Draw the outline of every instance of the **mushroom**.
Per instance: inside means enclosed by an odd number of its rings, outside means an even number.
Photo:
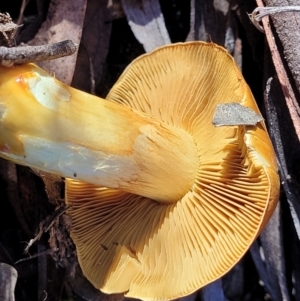
[[[212,43],[190,42],[167,45],[140,57],[129,65],[104,100],[69,87],[61,83],[34,65],[28,65],[7,69],[1,68],[0,87],[0,156],[18,163],[61,175],[66,177],[66,202],[73,206],[68,210],[73,222],[71,234],[76,246],[80,265],[84,274],[95,287],[106,293],[117,293],[124,292],[126,296],[147,300],[168,300],[187,295],[222,276],[238,262],[266,224],[276,205],[279,192],[279,180],[274,152],[263,120],[254,125],[235,125],[216,127],[212,122],[216,106],[225,103],[236,103],[260,113],[249,88],[233,59],[224,48]]]

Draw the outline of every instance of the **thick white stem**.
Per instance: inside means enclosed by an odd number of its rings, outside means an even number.
[[[1,69],[0,90],[0,156],[18,163],[67,177],[75,178],[98,185],[114,188],[152,198],[164,202],[171,202],[176,201],[189,191],[194,181],[198,167],[197,149],[191,136],[186,132],[154,120],[127,107],[110,102],[71,88],[59,82],[45,73],[34,65],[28,65],[11,69]]]

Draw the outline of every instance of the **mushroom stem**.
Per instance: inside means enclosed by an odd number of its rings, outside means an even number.
[[[77,179],[94,184],[121,190],[151,198],[161,202],[170,203],[178,200],[191,189],[198,169],[198,162],[196,145],[191,135],[184,131],[161,122],[135,111],[124,105],[114,103],[77,90],[61,83],[33,64],[8,69],[0,67],[0,156],[16,163],[29,166],[65,177]]]

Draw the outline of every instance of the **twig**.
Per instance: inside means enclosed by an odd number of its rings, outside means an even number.
[[[43,226],[41,222],[39,225],[39,230],[37,235],[32,239],[31,238],[24,250],[24,254],[28,254],[29,253],[29,249],[36,241],[40,240],[41,237],[44,232]]]
[[[15,262],[16,265],[22,262],[23,262],[34,259],[35,258],[37,258],[44,255],[48,255],[59,250],[60,249],[56,248],[54,249],[49,249],[42,252],[37,253],[33,255],[31,255],[27,258],[23,258],[18,260],[18,261]]]
[[[21,25],[22,20],[23,22],[24,12],[26,7],[30,0],[22,0],[22,2],[18,18],[17,22],[17,26],[14,31],[13,33],[13,37],[15,40],[17,33],[18,29]]]
[[[25,254],[29,253],[29,249],[34,243],[40,239],[43,233],[48,232],[51,227],[53,226],[54,222],[70,208],[70,206],[66,206],[64,205],[60,207],[54,212],[54,214],[48,217],[39,224],[39,230],[37,235],[29,241],[27,245],[24,250],[24,254]]]
[[[282,6],[280,7],[259,7],[255,8],[251,14],[248,14],[249,18],[256,28],[262,32],[264,32],[264,31],[263,27],[258,23],[261,22],[264,17],[269,15],[274,14],[285,12],[300,12],[300,6]]]
[[[76,45],[70,40],[60,42],[51,44],[36,46],[22,46],[9,48],[5,47],[0,47],[0,63],[2,66],[9,67],[13,66],[15,64],[23,64],[31,62],[37,62],[51,60],[61,57],[67,56],[73,54],[76,50]]]
[[[289,112],[295,128],[295,130],[300,142],[300,108],[289,80],[280,55],[278,51],[274,37],[270,26],[268,16],[262,18],[262,21],[267,41],[269,45],[274,66],[284,95]],[[262,8],[263,4],[262,0],[256,0],[258,6]]]
[[[29,2],[29,0],[22,0],[22,4],[20,10],[17,22],[17,25],[21,25],[22,20],[23,18],[24,12],[26,7]]]

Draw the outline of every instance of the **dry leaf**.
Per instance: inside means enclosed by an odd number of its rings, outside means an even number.
[[[149,52],[158,47],[167,44],[171,43],[164,21],[159,2],[158,0],[153,1],[147,0],[140,1],[134,0],[122,0],[123,8],[129,23],[134,34],[137,39],[143,46],[146,52]]]

